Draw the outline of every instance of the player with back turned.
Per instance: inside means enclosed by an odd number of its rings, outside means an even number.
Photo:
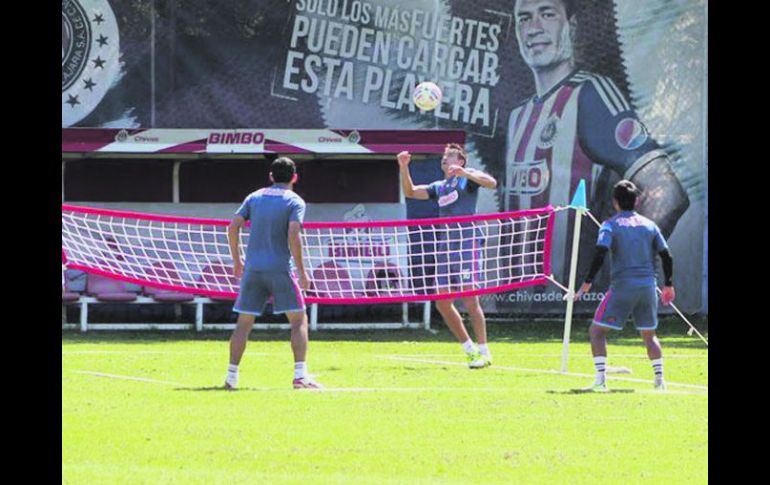
[[[308,290],[310,281],[304,266],[300,233],[306,206],[301,197],[292,191],[293,185],[297,180],[295,163],[287,157],[279,157],[271,165],[270,178],[274,185],[256,191],[248,196],[236,213],[228,229],[228,238],[231,256],[234,263],[233,272],[235,277],[240,279],[240,290],[233,310],[239,314],[236,327],[230,340],[230,363],[225,382],[225,389],[234,389],[238,382],[238,367],[256,317],[262,314],[269,298],[273,298],[273,314],[285,313],[291,325],[291,345],[295,361],[293,385],[294,389],[319,389],[323,387],[308,376],[305,359],[308,341],[308,323],[302,289]],[[244,267],[240,254],[240,229],[248,219],[251,223],[250,235],[246,252],[246,262]],[[299,278],[299,285],[293,275],[294,265]]]
[[[606,362],[607,358],[606,337],[610,330],[622,330],[626,320],[632,313],[636,328],[641,334],[646,346],[648,356],[651,361],[655,377],[655,389],[665,389],[661,346],[655,331],[657,327],[657,289],[655,267],[655,254],[661,258],[665,281],[661,299],[664,304],[669,304],[676,297],[672,281],[673,263],[666,241],[657,225],[634,210],[639,192],[636,186],[628,180],[622,180],[613,187],[613,205],[617,213],[601,225],[594,257],[589,272],[575,298],[576,300],[590,290],[593,280],[602,265],[607,252],[611,253],[612,270],[610,288],[596,312],[589,332],[596,373],[595,381],[591,390],[606,393]]]

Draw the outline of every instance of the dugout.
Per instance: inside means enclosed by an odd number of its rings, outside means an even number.
[[[229,219],[247,194],[268,184],[269,163],[279,155],[289,156],[297,162],[299,181],[294,190],[308,202],[306,221],[361,221],[407,218],[407,206],[402,192],[395,155],[402,150],[411,151],[414,160],[431,160],[435,163],[413,164],[413,178],[417,184],[432,181],[440,174],[439,161],[447,142],[465,144],[465,132],[460,130],[299,130],[245,129],[217,130],[185,129],[124,129],[62,128],[62,203],[178,216]],[[382,318],[383,305],[378,308],[328,307],[320,309],[320,319],[342,320],[335,328],[362,328],[353,322]],[[401,306],[401,321],[397,323],[369,324],[382,328],[426,325],[429,321],[429,305]],[[430,217],[438,214],[432,201],[410,201],[409,217]],[[387,283],[388,266],[373,261],[371,274]],[[333,324],[319,324],[319,308],[311,306],[311,328],[322,328]],[[410,314],[424,321],[421,325],[409,323]],[[229,320],[229,310],[220,317]]]

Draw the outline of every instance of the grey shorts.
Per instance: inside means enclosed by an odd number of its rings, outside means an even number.
[[[244,271],[240,284],[240,289],[238,297],[233,308],[235,312],[261,316],[268,301],[272,296],[273,302],[273,314],[280,314],[288,312],[301,311],[305,310],[304,298],[298,283],[288,271],[269,272],[251,271]]]
[[[657,312],[657,295],[655,285],[632,289],[609,289],[594,316],[593,323],[598,326],[621,330],[629,316],[633,315],[636,330],[654,330],[658,327]]]

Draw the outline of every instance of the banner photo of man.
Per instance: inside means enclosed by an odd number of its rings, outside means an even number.
[[[703,299],[706,166],[706,0],[382,0],[264,0],[206,1],[62,0],[62,127],[162,128],[421,129],[463,129],[467,134],[468,167],[484,170],[499,181],[498,189],[480,192],[477,213],[568,205],[581,178],[587,182],[589,210],[601,221],[612,215],[611,188],[621,178],[631,179],[643,192],[637,210],[660,225],[674,256],[678,304],[683,311],[699,311],[708,304]],[[506,314],[563,313],[562,291],[552,285],[482,297],[485,311]],[[567,283],[574,214],[566,210],[557,215],[552,252],[554,278]],[[444,94],[435,111],[420,112],[411,101],[412,90],[422,81],[434,81]],[[578,279],[586,273],[598,230],[587,218],[582,225]],[[609,271],[606,267],[576,308],[578,312],[592,311],[607,289]],[[414,180],[427,180],[437,173],[439,159],[411,163]],[[428,217],[436,213],[433,200],[407,204],[406,218]]]

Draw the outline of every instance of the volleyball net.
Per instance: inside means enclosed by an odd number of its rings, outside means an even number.
[[[450,218],[363,222],[305,222],[301,233],[304,265],[311,279],[311,287],[306,294],[307,303],[332,304],[361,304],[424,301],[503,292],[518,288],[547,284],[551,275],[551,245],[555,209],[549,206],[541,209]],[[62,205],[62,251],[68,267],[141,285],[213,297],[235,298],[240,283],[233,275],[227,235],[228,220],[169,216]],[[240,232],[241,255],[245,256],[251,227]]]

